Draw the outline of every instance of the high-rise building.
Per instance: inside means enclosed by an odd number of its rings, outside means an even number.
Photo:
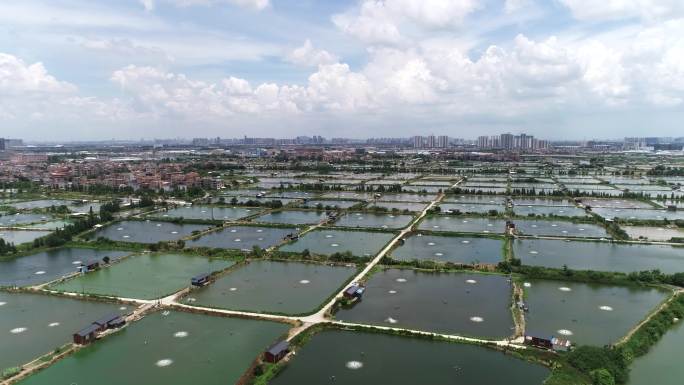
[[[514,135],[509,133],[505,133],[500,135],[500,144],[502,148],[507,149],[513,149],[514,147]]]
[[[423,146],[423,137],[421,136],[414,136],[413,139],[413,147],[416,148],[422,148]]]
[[[0,151],[4,151],[6,149],[5,140],[4,138],[0,138]]]
[[[448,136],[443,135],[439,135],[437,139],[437,147],[442,148],[447,148],[449,144],[449,140]]]
[[[435,148],[437,144],[437,141],[435,136],[433,135],[429,135],[427,138],[427,147],[430,148]]]

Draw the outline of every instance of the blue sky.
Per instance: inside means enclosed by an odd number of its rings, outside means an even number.
[[[681,136],[684,98],[684,3],[678,0],[353,0],[129,0],[107,1],[63,0],[18,0],[0,2],[0,136],[21,137],[30,140],[59,140],[209,136],[236,137],[244,135],[279,137],[314,134],[329,137],[405,136],[434,133],[467,138],[503,132],[526,132],[550,139],[615,138],[626,136]]]

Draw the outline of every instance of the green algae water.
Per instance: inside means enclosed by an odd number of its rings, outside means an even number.
[[[83,349],[21,382],[22,385],[96,385],[144,384],[149,385],[223,385],[236,383],[257,356],[288,330],[289,325],[262,321],[207,316],[180,312],[166,312],[152,314],[118,332]]]
[[[684,367],[681,363],[682,346],[684,346],[684,327],[681,320],[679,324],[674,327],[665,334],[658,343],[648,354],[635,360],[632,366],[628,385],[680,385],[684,376]]]
[[[355,267],[335,266],[290,262],[253,261],[248,264],[230,272],[215,282],[203,288],[192,291],[183,302],[204,306],[249,311],[294,314],[301,314],[313,311],[340,288],[356,271]]]
[[[82,248],[61,248],[6,260],[0,260],[0,286],[28,286],[51,281],[76,272],[79,265],[90,260],[100,260],[106,256],[113,260],[132,253],[124,251],[105,250]]]
[[[73,334],[96,320],[113,312],[119,311],[120,305],[89,301],[76,300],[37,294],[25,294],[0,292],[0,370],[25,364],[71,341]]]
[[[273,385],[325,384],[348,385],[382,384],[403,385],[427,384],[434,385],[472,384],[485,385],[541,385],[550,372],[544,367],[525,362],[499,352],[476,346],[434,341],[381,334],[328,330],[316,334],[297,354],[282,372],[269,383]]]
[[[83,293],[130,298],[147,299],[160,298],[178,291],[190,285],[191,278],[199,274],[223,270],[231,266],[235,262],[192,255],[162,254],[145,254],[130,257],[125,260],[94,272],[86,274],[50,287],[55,290],[67,292]]]

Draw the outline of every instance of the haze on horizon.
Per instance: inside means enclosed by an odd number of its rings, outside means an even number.
[[[523,132],[550,139],[617,138],[628,136],[681,136],[684,107],[684,2],[677,0],[355,0],[325,1],[303,0],[43,0],[16,0],[0,2],[0,137],[58,141],[203,136],[238,137],[242,136],[283,137],[318,134],[327,137],[394,137],[431,134],[470,138],[507,132]]]

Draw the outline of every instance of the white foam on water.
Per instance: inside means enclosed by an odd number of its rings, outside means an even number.
[[[170,311],[166,310],[167,311],[163,311],[162,314],[161,312],[162,316],[166,316],[170,315]]]
[[[179,331],[173,334],[175,335],[172,335],[176,338],[184,338],[188,336],[189,334],[188,332],[184,331]]]
[[[173,231],[170,233],[174,234],[178,234],[178,231]]]
[[[37,275],[42,275],[46,273],[45,271],[38,271],[34,273]]]
[[[118,228],[115,230],[119,231],[123,231],[123,228]]]
[[[333,247],[337,247],[340,245],[336,243],[333,243],[329,246]]]
[[[523,286],[528,288],[532,286],[531,283],[527,282],[524,282]]]
[[[389,290],[388,293],[391,294],[395,294],[398,292],[395,290]]]
[[[556,227],[559,225],[555,224],[552,224],[551,227]]]
[[[491,224],[487,224],[488,227],[493,227],[493,224],[489,223]]]
[[[490,231],[488,230],[484,230],[483,233],[490,233]]]
[[[257,229],[256,232],[259,233],[263,232],[263,229]]]
[[[234,291],[232,292],[237,291],[237,288],[236,287],[232,287],[228,290],[230,291]]]
[[[533,250],[528,253],[532,254],[538,254],[538,251]]]
[[[235,229],[230,230],[231,233],[235,233],[238,231]]]
[[[15,334],[19,334],[24,332],[28,329],[24,327],[17,327],[19,328],[15,328],[11,330],[10,329],[10,333]]]
[[[201,213],[205,213],[208,211],[204,210],[201,210]]]
[[[394,281],[401,283],[407,282],[408,281],[404,278],[398,278]]]
[[[259,237],[258,239],[257,237],[257,240],[262,241],[265,239],[263,237]]]
[[[567,234],[568,232],[569,231],[563,230],[562,229],[562,233]]]
[[[308,280],[300,280],[299,283],[302,284],[308,284],[311,282]]]
[[[333,235],[327,234],[329,235],[325,235],[325,238],[333,238]]]
[[[583,228],[579,228],[579,231],[585,231],[585,229]]]
[[[186,301],[186,302],[190,302],[191,303],[196,301],[196,298],[190,297],[191,298],[187,298]]]
[[[435,225],[433,225],[433,228],[438,228],[441,226]]]
[[[2,306],[6,305],[6,302],[0,302],[0,306]]]
[[[470,221],[464,220],[463,219],[462,223],[467,223]]]
[[[123,238],[127,238],[126,239],[131,237],[128,235],[124,235]]]
[[[557,331],[559,334],[566,336],[572,336],[573,334],[573,332],[569,330],[563,329],[561,329]]]
[[[48,323],[48,327],[52,327],[50,328],[60,326],[60,323],[58,322],[53,322],[49,324]]]
[[[389,215],[389,218],[395,218],[395,216],[393,215]]]
[[[559,287],[559,290],[564,292],[568,292],[572,291],[572,289],[568,287]]]
[[[73,261],[72,264],[75,265],[79,265],[83,262],[81,261]]]
[[[436,245],[435,244],[434,242],[428,242],[427,245],[432,246]]]
[[[433,254],[436,256],[443,256],[443,253],[437,252]]]
[[[485,320],[481,317],[477,316],[472,316],[474,317],[470,317],[470,321],[477,323],[480,323],[484,321]]]
[[[386,225],[382,225],[381,228],[388,228],[388,226]]]
[[[473,279],[470,279],[466,280],[466,283],[472,284],[476,284],[477,282],[477,281]]]
[[[389,317],[384,321],[391,324],[395,324],[399,321],[391,317]]]
[[[602,305],[604,306],[600,306],[599,309],[605,311],[613,311],[613,308],[610,306]]]
[[[118,309],[122,311],[123,311],[127,309],[127,308],[128,307],[122,306]]]
[[[156,224],[156,227],[160,227],[163,225],[161,224]]]
[[[417,237],[421,237],[424,235],[420,234],[417,234]],[[434,227],[438,227],[440,226],[436,226]]]
[[[235,242],[241,242],[241,239],[239,238],[234,239]]]
[[[463,240],[462,243],[464,244],[468,244],[471,242],[468,240]]]
[[[158,361],[154,364],[158,367],[167,367],[169,366],[174,362],[170,359],[162,359]]]
[[[539,227],[535,224],[532,224],[531,227],[535,228]]]
[[[362,362],[358,361],[350,361],[345,364],[345,366],[349,369],[354,370],[358,370],[362,368],[363,368],[364,364]]]

